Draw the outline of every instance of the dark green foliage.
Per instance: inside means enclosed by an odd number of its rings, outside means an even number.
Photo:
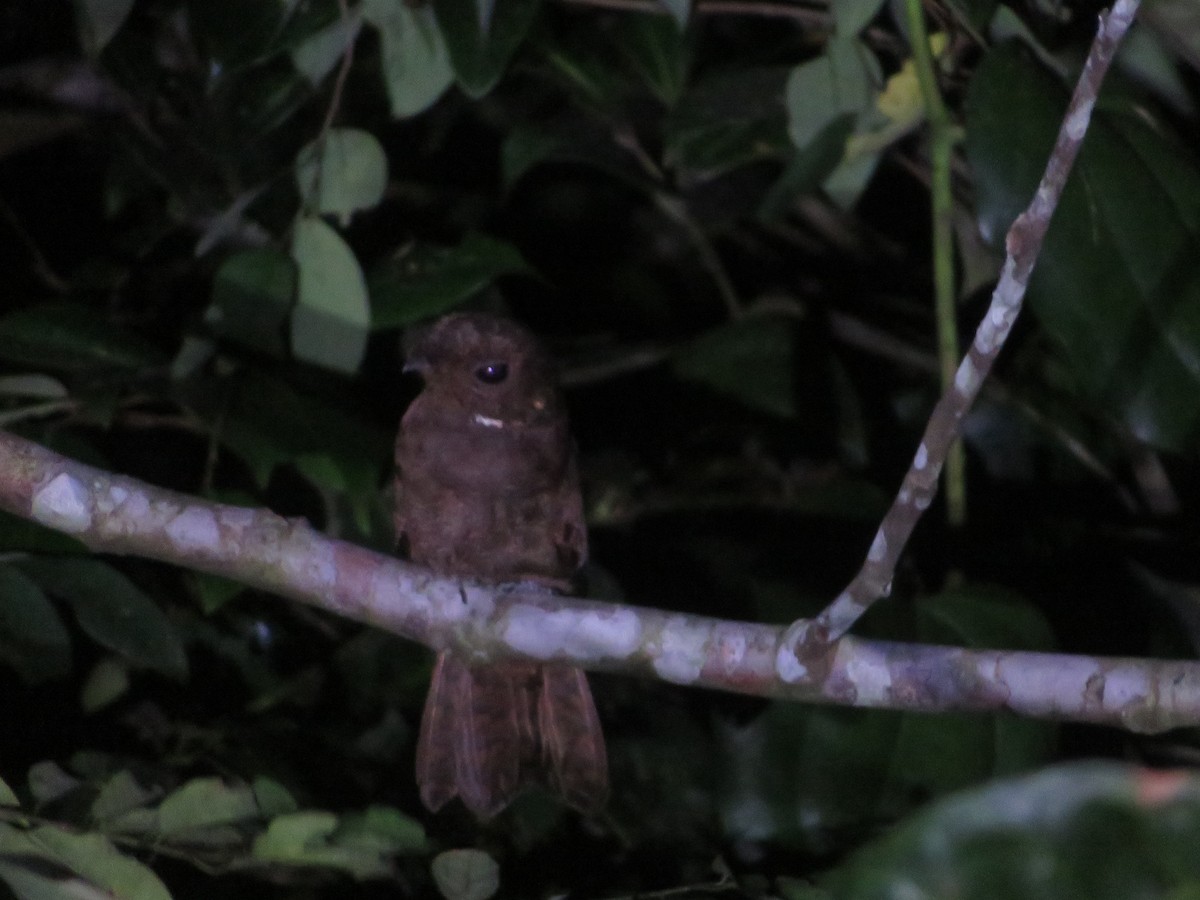
[[[925,130],[898,3],[755,4],[753,13],[672,1],[633,10],[566,0],[311,0],[76,0],[72,2],[0,4],[0,423],[77,459],[181,491],[305,518],[337,537],[389,550],[391,434],[415,386],[401,375],[400,328],[463,305],[508,310],[544,334],[563,361],[585,485],[597,597],[777,623],[819,611],[855,573],[936,398]],[[413,739],[430,663],[426,650],[212,577],[137,560],[92,558],[76,541],[0,514],[0,880],[16,897],[511,896],[742,896],[1181,897],[1198,895],[1196,783],[1103,764],[1045,765],[1066,756],[1190,759],[1196,735],[1159,742],[1002,716],[920,715],[775,704],[604,675],[593,682],[610,743],[613,795],[607,815],[587,823],[538,792],[482,826],[457,808],[429,817],[412,786]],[[1191,0],[1158,0],[1111,78],[1032,282],[1029,308],[965,432],[969,458],[967,527],[951,531],[935,503],[863,634],[887,640],[1128,655],[1195,653],[1200,349],[1200,136],[1196,113],[1200,29]],[[944,97],[965,138],[955,167],[959,311],[965,340],[981,312],[1008,223],[1029,201],[1095,20],[1096,3],[926,3],[948,42],[937,59]]]

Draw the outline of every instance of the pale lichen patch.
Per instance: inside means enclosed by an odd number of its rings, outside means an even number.
[[[872,562],[879,562],[886,558],[888,550],[888,541],[882,529],[877,532],[868,553],[868,559]]]
[[[250,527],[254,524],[256,511],[250,508],[227,506],[221,508],[219,516],[219,524],[224,527],[240,530]]]
[[[280,562],[286,577],[290,580],[294,578],[297,584],[309,589],[328,591],[335,583],[337,571],[333,550],[329,546],[314,542],[304,553],[286,553],[281,556]]]
[[[534,605],[516,604],[506,613],[501,639],[513,649],[538,659],[547,659],[562,653],[586,661],[628,657],[637,647],[641,631],[636,615],[627,611],[548,611]]]
[[[716,636],[716,652],[722,667],[728,671],[740,666],[744,660],[748,649],[748,642],[746,636],[738,630],[719,627]]]
[[[928,463],[928,449],[923,441],[919,446],[916,452],[913,464],[913,468],[919,471],[924,469]]]
[[[206,549],[215,549],[219,541],[219,531],[215,517],[210,510],[202,507],[187,507],[171,520],[166,527],[167,537],[177,549],[185,552]]]
[[[955,386],[960,393],[971,395],[978,390],[980,381],[978,370],[970,356],[966,356],[955,373]]]
[[[847,680],[853,685],[859,701],[871,705],[880,703],[887,699],[892,683],[892,676],[888,661],[884,654],[866,644],[855,646],[853,651],[847,654],[843,671]]]
[[[710,633],[708,628],[693,626],[686,616],[673,616],[664,624],[659,643],[659,651],[653,663],[656,673],[665,680],[681,684],[691,684],[699,678],[707,658],[706,648]]]
[[[83,533],[92,527],[92,513],[88,491],[77,479],[64,472],[56,476],[44,487],[35,493],[32,500],[31,512],[35,520],[52,528],[71,534]]]
[[[776,672],[784,682],[790,684],[798,682],[808,677],[808,667],[801,663],[795,652],[794,645],[786,643],[777,650],[775,664]]]

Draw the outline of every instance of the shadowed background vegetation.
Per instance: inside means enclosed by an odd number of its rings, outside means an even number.
[[[595,597],[780,624],[818,611],[854,576],[939,392],[931,237],[929,132],[901,2],[776,3],[394,0],[50,0],[6,4],[0,22],[0,424],[77,459],[193,494],[304,517],[333,535],[388,550],[391,436],[417,384],[400,374],[403,327],[461,305],[507,312],[539,331],[561,360],[580,451],[593,553],[588,582]],[[961,896],[1116,897],[1197,889],[1200,789],[1094,759],[1186,766],[1196,759],[1196,733],[1150,738],[994,716],[919,716],[766,703],[606,675],[592,680],[610,743],[613,795],[606,815],[587,822],[535,792],[490,824],[421,809],[412,780],[413,741],[432,656],[423,648],[209,577],[139,560],[96,558],[68,539],[5,516],[0,523],[0,885],[18,897],[385,896],[614,896],[689,888],[693,896],[881,896],[900,883]],[[855,631],[889,639],[1123,655],[1192,656],[1200,636],[1197,436],[1200,431],[1200,17],[1190,0],[1148,0],[1109,81],[1031,286],[1028,309],[965,430],[967,517],[956,527],[935,503],[897,573],[892,595]],[[1092,2],[949,0],[924,5],[937,82],[951,117],[954,312],[967,336],[986,307],[1007,226],[1033,193],[1101,7]]]

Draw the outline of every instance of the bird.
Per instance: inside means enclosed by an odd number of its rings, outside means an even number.
[[[404,371],[419,373],[424,387],[402,415],[395,446],[394,525],[400,554],[442,576],[467,578],[495,584],[519,583],[559,592],[568,592],[587,557],[587,536],[573,441],[553,359],[532,332],[511,319],[484,313],[449,313],[419,330],[408,340]],[[456,797],[481,820],[494,817],[531,783],[543,783],[588,815],[602,809],[608,793],[607,756],[600,722],[585,673],[566,664],[511,660],[476,664],[451,648],[438,653],[421,721],[416,754],[416,779],[422,803],[434,813]]]

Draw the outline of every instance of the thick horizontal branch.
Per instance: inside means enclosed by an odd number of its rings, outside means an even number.
[[[792,652],[780,652],[785,628],[598,602],[525,589],[438,578],[422,568],[320,534],[302,520],[288,520],[268,511],[212,503],[74,462],[24,439],[0,431],[0,508],[73,536],[97,552],[135,555],[218,574],[438,648],[452,646],[481,660],[506,656],[569,662],[591,670],[639,674],[675,683],[756,695],[852,706],[916,711],[1007,710],[1029,716],[1110,724],[1146,732],[1200,723],[1200,663],[1090,657],[893,643],[845,638],[829,645],[827,654],[801,672]]]

